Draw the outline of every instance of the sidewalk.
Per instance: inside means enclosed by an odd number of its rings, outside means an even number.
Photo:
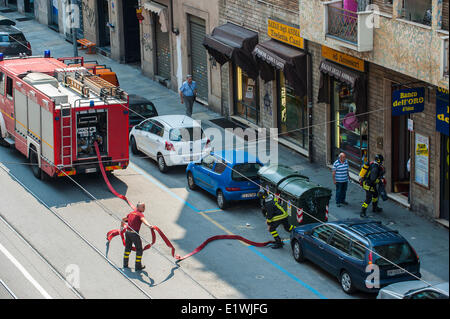
[[[420,216],[420,212],[412,212],[396,203],[390,200],[383,202],[380,198],[380,205],[383,209],[383,212],[372,217],[397,230],[412,244],[421,258],[423,280],[449,281],[449,236],[448,229],[428,218]],[[95,60],[112,68],[117,74],[121,86],[126,92],[141,95],[153,101],[160,115],[171,114],[184,114],[185,110],[177,92],[172,91],[143,75],[138,67],[119,63],[101,55],[87,55],[84,50],[79,50],[79,54],[87,60]],[[358,217],[365,194],[358,184],[350,183],[347,192],[347,201],[351,204],[346,207],[337,207],[334,198],[335,190],[329,168],[312,163],[298,153],[280,145],[279,150],[279,163],[289,166],[309,176],[311,181],[331,188],[334,192],[329,204],[330,220]],[[72,44],[66,41],[62,35],[35,21],[17,22],[17,27],[22,30],[31,44],[34,55],[41,55],[46,50],[51,50],[53,57],[73,56]],[[193,116],[196,120],[201,120],[205,127],[214,127],[224,130],[209,120],[220,119],[221,115],[210,110],[206,107],[195,103]],[[2,14],[12,19],[24,16],[16,12]],[[367,210],[371,216],[371,207]]]

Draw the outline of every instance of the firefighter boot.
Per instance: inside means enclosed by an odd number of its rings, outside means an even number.
[[[129,258],[130,252],[125,251],[123,261],[123,268],[125,269],[129,268],[128,265]]]
[[[274,249],[278,249],[283,248],[283,243],[279,237],[277,237],[275,238],[275,242],[276,243],[272,244],[271,248]]]
[[[142,265],[141,261],[142,257],[137,255],[136,258],[135,267],[136,271],[139,271],[145,269],[145,265]]]
[[[383,209],[379,207],[378,206],[378,201],[373,201],[372,204],[372,209],[374,213],[379,213],[383,211]]]
[[[363,207],[361,210],[360,217],[364,218],[367,217],[366,213],[366,209],[368,209]]]

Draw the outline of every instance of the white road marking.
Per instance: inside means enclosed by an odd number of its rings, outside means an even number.
[[[49,299],[53,299],[39,284],[28,272],[11,254],[0,242],[0,250],[17,268],[24,276],[41,294],[44,298]]]

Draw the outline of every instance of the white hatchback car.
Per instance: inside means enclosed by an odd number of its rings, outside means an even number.
[[[210,140],[205,136],[200,123],[185,115],[164,115],[150,118],[133,127],[129,135],[130,144],[133,154],[143,153],[157,161],[158,167],[161,172],[166,172],[170,166],[186,165],[192,162],[197,162],[204,156],[210,153]]]

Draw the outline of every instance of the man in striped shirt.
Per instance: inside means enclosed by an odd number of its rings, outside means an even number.
[[[338,159],[334,162],[332,171],[333,181],[336,186],[336,203],[339,208],[342,204],[347,205],[349,204],[345,200],[346,194],[349,178],[348,164],[345,153],[340,153]]]

